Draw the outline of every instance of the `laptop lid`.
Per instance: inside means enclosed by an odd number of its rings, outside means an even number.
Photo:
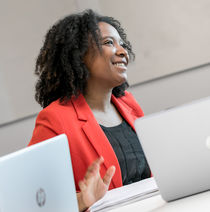
[[[67,138],[65,134],[63,134],[45,141],[23,149],[0,158],[0,211],[11,212],[17,211],[26,212],[56,212],[60,211],[65,212],[78,212],[78,208],[77,203],[75,187],[68,144]]]
[[[206,98],[191,103],[154,114],[146,116],[135,121],[135,125],[136,131],[151,169],[163,198],[167,201],[173,200],[210,189],[210,118],[210,98]]]

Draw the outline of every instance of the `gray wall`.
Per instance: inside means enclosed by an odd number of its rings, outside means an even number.
[[[40,0],[32,1],[22,0],[15,2],[11,0],[1,1],[0,12],[1,16],[0,23],[1,29],[0,52],[0,99],[1,103],[0,118],[0,156],[19,149],[25,147],[29,141],[33,130],[36,113],[41,109],[38,104],[34,101],[34,91],[35,77],[33,73],[35,61],[44,36],[48,28],[58,19],[70,13],[82,10],[86,8],[91,8],[103,14],[110,15],[120,20],[123,26],[126,28],[129,40],[132,42],[136,55],[136,61],[130,65],[128,75],[131,86],[130,90],[136,98],[146,114],[148,114],[162,110],[166,108],[176,106],[209,95],[210,83],[208,83],[210,78],[210,38],[210,0],[179,0],[175,1],[171,0],[136,0],[130,1],[108,0]]]
[[[35,78],[34,73],[35,61],[42,44],[43,39],[46,32],[53,23],[65,15],[76,11],[76,3],[72,0],[61,0],[63,1],[55,0],[20,0],[16,1],[12,0],[4,0],[0,2],[0,24],[1,28],[0,51],[0,101],[1,105],[0,116],[0,124],[18,119],[38,112],[40,108],[34,99],[34,90]]]
[[[190,69],[185,70],[182,72],[177,73],[145,82],[134,85],[129,89],[135,97],[141,106],[145,114],[145,115],[153,113],[169,108],[181,105],[192,101],[201,98],[203,98],[210,95],[210,63],[202,66],[197,67]]]
[[[29,142],[31,137],[35,122],[36,114],[34,115],[6,124],[0,126],[0,156],[13,152],[22,148],[25,148]]]

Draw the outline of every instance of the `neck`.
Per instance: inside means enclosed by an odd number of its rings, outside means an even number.
[[[88,104],[92,110],[95,110],[105,112],[110,109],[111,105],[111,99],[112,89],[104,89],[101,87],[97,88],[89,86],[88,87],[84,96]]]

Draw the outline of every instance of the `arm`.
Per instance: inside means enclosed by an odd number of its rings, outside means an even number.
[[[83,211],[90,207],[92,205],[97,201],[103,197],[107,191],[112,178],[115,172],[115,167],[113,166],[109,167],[104,177],[102,179],[99,172],[100,168],[100,166],[103,162],[104,161],[103,157],[101,157],[96,160],[88,167],[87,171],[83,180],[79,182],[79,185],[81,192],[77,193],[77,198],[79,207],[79,211]]]

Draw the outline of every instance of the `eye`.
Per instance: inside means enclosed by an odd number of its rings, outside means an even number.
[[[104,45],[113,45],[114,44],[113,40],[105,40],[104,43]]]

